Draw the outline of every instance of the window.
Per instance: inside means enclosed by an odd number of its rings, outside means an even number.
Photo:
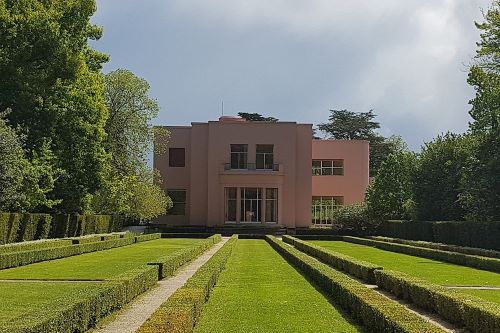
[[[267,188],[266,191],[266,197],[265,201],[266,207],[266,214],[265,221],[268,222],[278,222],[278,189],[276,188]]]
[[[185,149],[183,148],[169,148],[169,167],[185,167]]]
[[[225,188],[225,221],[228,222],[236,222],[237,210],[237,188]]]
[[[185,215],[186,209],[186,203],[187,199],[186,190],[168,190],[167,193],[168,195],[171,199],[173,203],[173,207],[168,211],[168,215]]]
[[[240,188],[241,203],[241,207],[240,222],[261,222],[262,196],[262,188]]]
[[[231,160],[231,169],[247,169],[247,161],[248,149],[248,145],[244,144],[231,144],[230,148],[231,148],[230,158]]]
[[[338,207],[343,205],[344,198],[337,196],[313,196],[312,199],[312,220],[313,224],[322,225],[327,224],[331,224],[333,219],[333,213]]]
[[[344,175],[344,166],[343,168],[344,160],[312,160],[312,175],[332,176],[333,175]]]
[[[256,148],[256,169],[271,170],[273,170],[273,145],[257,145]]]

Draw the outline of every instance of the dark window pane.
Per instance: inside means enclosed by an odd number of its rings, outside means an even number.
[[[336,167],[343,167],[343,160],[334,160],[333,162],[333,166]]]
[[[273,152],[273,145],[257,145],[256,148],[256,152],[259,153],[265,153],[272,154]]]
[[[266,199],[277,199],[277,189],[275,188],[270,188],[266,189]]]
[[[168,190],[168,195],[174,203],[178,202],[185,203],[186,201],[186,190]]]
[[[227,197],[231,199],[236,199],[237,195],[237,189],[235,188],[226,188],[227,193]]]
[[[333,175],[342,175],[344,174],[343,169],[344,168],[334,168],[333,171]]]
[[[266,154],[265,157],[265,169],[269,169],[267,170],[273,169],[273,155],[271,154]]]
[[[329,160],[325,160],[323,161],[322,162],[322,167],[332,167],[333,163],[333,161]]]
[[[321,166],[321,161],[317,160],[313,160],[312,163],[313,168],[320,168]]]
[[[322,175],[332,175],[332,169],[330,168],[322,168]]]
[[[244,144],[231,144],[230,146],[231,148],[231,152],[247,152],[247,149],[248,145]]]
[[[183,148],[169,148],[169,167],[185,167],[185,149]]]
[[[264,159],[264,155],[262,154],[257,154],[256,157],[256,168],[259,169],[264,169],[265,167]]]

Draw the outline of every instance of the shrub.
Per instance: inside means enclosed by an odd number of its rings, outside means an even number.
[[[154,233],[152,234],[147,234],[136,236],[135,237],[135,241],[136,243],[141,242],[157,239],[161,238],[161,234],[159,233]]]
[[[289,236],[283,236],[283,241],[292,244],[299,250],[307,254],[336,269],[344,271],[370,283],[375,283],[375,278],[374,271],[378,269],[382,269],[382,267],[369,263],[355,259],[346,255],[329,250],[323,248]]]
[[[500,309],[496,303],[489,302],[473,296],[465,294],[409,276],[403,273],[391,271],[376,271],[375,276],[379,287],[392,293],[398,297],[411,302],[422,308],[435,312],[448,321],[465,327],[472,332],[483,333],[493,333],[500,332]]]
[[[30,242],[13,243],[0,246],[0,254],[7,253],[19,252],[24,251],[29,251],[42,249],[59,247],[72,245],[73,244],[72,240],[68,239],[64,239],[50,240],[42,239],[44,240],[28,241]]]
[[[433,249],[417,247],[408,245],[383,242],[370,239],[344,236],[343,239],[348,242],[371,246],[385,250],[421,257],[442,261],[474,268],[496,272],[500,272],[500,259],[483,257],[464,254]]]
[[[234,236],[223,245],[221,249],[214,254],[186,283],[183,287],[177,290],[140,328],[136,333],[160,333],[167,332],[188,333],[192,331],[201,313],[202,309],[218,279],[218,278],[231,254],[238,237]]]
[[[355,319],[373,332],[393,333],[412,332],[416,333],[445,332],[408,310],[403,306],[368,288],[359,282],[345,275],[310,257],[294,248],[287,245],[271,236],[267,236],[267,240],[271,246],[293,265],[299,269],[308,277],[314,281],[321,290],[331,296],[335,302]]]
[[[361,234],[375,230],[379,224],[379,220],[373,218],[369,216],[366,204],[362,203],[355,204],[342,206],[335,210],[334,210],[332,218],[333,218],[332,227],[338,230],[353,231]]]
[[[384,237],[378,236],[371,236],[370,239],[392,243],[395,243],[409,245],[419,247],[435,249],[452,252],[455,252],[472,255],[482,256],[500,259],[500,252],[492,250],[476,248],[466,247],[459,246],[439,243],[435,243],[423,241],[417,241],[395,238]]]

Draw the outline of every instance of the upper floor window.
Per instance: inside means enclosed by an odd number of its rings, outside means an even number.
[[[265,144],[261,144],[263,145],[257,145],[256,148],[256,169],[274,170],[273,169],[274,160],[273,157],[273,145]]]
[[[185,167],[185,149],[183,148],[169,148],[169,167]]]
[[[312,160],[312,175],[320,175],[324,176],[337,175],[344,175],[344,160]]]
[[[170,215],[186,215],[187,194],[185,189],[177,189],[175,190],[168,190],[167,192],[168,196],[172,199],[173,205],[166,214]]]
[[[247,169],[248,146],[247,144],[246,144],[232,144],[230,145],[231,151],[230,155],[231,163],[230,161],[231,167],[231,169]]]

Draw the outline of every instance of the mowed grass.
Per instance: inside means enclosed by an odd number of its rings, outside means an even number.
[[[310,241],[312,243],[333,251],[345,254],[354,258],[373,263],[381,266],[385,269],[399,271],[440,285],[463,286],[500,286],[500,274],[496,273],[472,268],[404,254],[383,250],[368,246],[340,241]],[[495,290],[466,290],[460,289],[459,291],[474,295],[495,302],[500,303],[500,292]]]
[[[8,323],[15,321],[25,321],[32,317],[43,317],[45,313],[62,306],[68,302],[78,298],[81,293],[98,292],[103,283],[81,282],[8,282],[2,282],[0,285],[0,327]]]
[[[148,262],[164,256],[172,255],[177,251],[200,243],[203,239],[188,239],[174,238],[170,239],[166,238],[138,243],[118,248],[84,254],[76,256],[33,264],[4,270],[0,270],[0,279],[29,279],[52,280],[99,280],[108,279],[130,270],[144,265]]]
[[[239,332],[252,333],[299,332],[303,333],[312,332],[361,332],[354,325],[347,321],[325,297],[263,240],[238,240],[235,249],[219,279],[195,329],[194,333],[210,333]]]

